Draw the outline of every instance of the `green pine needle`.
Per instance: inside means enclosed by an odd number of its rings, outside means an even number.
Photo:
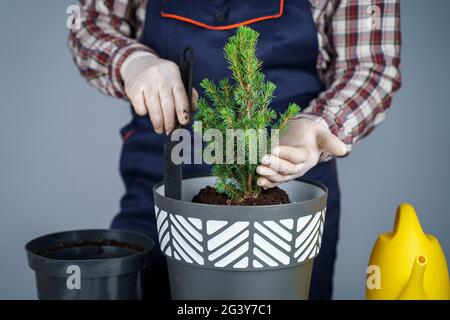
[[[226,129],[270,129],[275,120],[274,129],[279,129],[281,133],[285,131],[289,123],[300,111],[300,107],[296,103],[291,103],[283,114],[278,117],[275,111],[270,108],[276,88],[275,84],[266,80],[262,70],[262,61],[257,58],[256,53],[259,33],[246,26],[238,27],[236,34],[230,37],[225,45],[224,50],[225,59],[232,74],[232,79],[221,79],[217,84],[208,79],[204,79],[200,84],[205,96],[199,100],[195,120],[203,122],[203,130],[212,129],[217,129],[221,131],[225,141]],[[246,198],[258,196],[261,190],[257,185],[257,177],[256,168],[260,163],[258,159],[256,164],[250,164],[249,145],[250,137],[245,134],[245,164],[227,164],[223,158],[225,164],[212,164],[212,174],[217,177],[215,187],[217,191],[226,195],[235,203],[239,203]],[[234,161],[237,157],[237,150],[235,150]]]

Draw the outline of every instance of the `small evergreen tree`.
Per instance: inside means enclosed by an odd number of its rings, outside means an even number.
[[[226,60],[232,73],[232,81],[226,78],[216,83],[206,78],[200,83],[206,98],[199,98],[198,109],[194,120],[201,121],[203,129],[219,129],[224,138],[228,129],[244,131],[245,163],[212,163],[212,174],[217,178],[215,189],[219,192],[225,194],[236,204],[250,197],[257,197],[261,191],[256,182],[256,169],[260,162],[259,157],[256,161],[250,161],[249,148],[252,141],[247,129],[278,129],[282,134],[288,123],[300,110],[299,106],[293,103],[289,105],[285,112],[278,117],[275,111],[269,108],[276,88],[274,83],[265,80],[265,76],[262,72],[262,63],[256,56],[256,50],[259,33],[248,27],[239,27],[235,35],[229,38],[224,48],[224,52]],[[266,146],[270,149],[270,140]],[[262,148],[258,143],[257,148]]]

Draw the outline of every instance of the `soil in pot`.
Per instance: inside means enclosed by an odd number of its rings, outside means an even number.
[[[72,259],[95,259],[116,258],[123,257],[140,252],[146,251],[144,247],[140,245],[136,245],[111,239],[103,239],[101,240],[86,240],[75,242],[62,242],[51,247],[45,248],[33,253],[48,258],[56,258],[56,259],[64,257]]]
[[[277,187],[269,189],[263,189],[258,197],[246,198],[241,202],[237,203],[233,203],[232,200],[227,197],[227,195],[217,192],[213,187],[207,186],[199,191],[197,195],[193,197],[192,202],[197,203],[209,204],[222,205],[236,205],[247,206],[268,205],[285,204],[290,203],[289,197],[287,193],[283,190]]]

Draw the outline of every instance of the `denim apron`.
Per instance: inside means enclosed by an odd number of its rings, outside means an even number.
[[[148,0],[144,32],[141,42],[156,51],[162,58],[178,62],[180,51],[189,44],[194,50],[195,62],[193,83],[201,95],[199,83],[205,77],[215,81],[231,76],[223,57],[223,47],[227,39],[234,34],[239,25],[248,25],[260,33],[256,56],[263,61],[263,70],[267,78],[278,86],[271,107],[281,113],[292,101],[305,108],[324,88],[318,76],[316,66],[318,51],[317,31],[314,23],[310,4],[308,0],[174,0]],[[150,236],[158,243],[152,192],[153,185],[163,179],[163,136],[154,133],[148,116],[141,117],[133,112],[132,120],[121,132],[124,140],[120,164],[120,171],[127,190],[121,201],[121,211],[112,222],[112,228],[134,230],[142,232]],[[317,165],[306,174],[305,178],[318,181],[326,185],[329,190],[326,218],[321,252],[315,260],[310,293],[311,299],[330,299],[332,290],[332,280],[338,235],[340,200],[335,160]],[[149,279],[150,295],[156,298],[168,298],[168,287],[167,272],[163,255],[159,250],[154,250],[153,265]],[[210,172],[207,165],[183,165],[183,174],[203,173]]]

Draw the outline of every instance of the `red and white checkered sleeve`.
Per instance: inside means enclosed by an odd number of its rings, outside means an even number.
[[[138,21],[140,16],[138,10],[142,11],[145,1],[134,0],[80,0],[81,16],[81,28],[71,31],[69,37],[69,47],[73,55],[74,60],[82,75],[93,86],[103,93],[115,97],[127,99],[120,74],[120,68],[125,59],[132,53],[138,51],[153,51],[136,40],[137,29],[142,21]]]
[[[399,0],[341,0],[334,9],[327,29],[334,53],[331,65],[331,79],[330,84],[304,111],[299,117],[312,119],[325,126],[345,143],[350,152],[353,145],[366,136],[384,119],[390,106],[393,93],[400,88],[401,80],[399,67],[401,39],[400,26],[400,7]],[[321,161],[330,160],[330,155],[323,155]]]

